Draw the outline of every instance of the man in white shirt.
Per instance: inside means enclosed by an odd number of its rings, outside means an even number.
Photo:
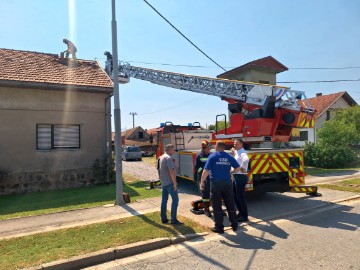
[[[240,139],[234,139],[234,146],[232,150],[234,154],[234,157],[240,166],[240,171],[234,174],[235,181],[234,181],[233,185],[234,197],[235,203],[239,212],[237,216],[238,222],[244,222],[248,221],[248,212],[245,192],[245,188],[248,181],[248,177],[247,173],[249,160],[248,156],[243,146],[243,141]]]

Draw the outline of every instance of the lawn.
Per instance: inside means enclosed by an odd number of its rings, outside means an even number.
[[[142,158],[144,162],[148,163],[156,167],[157,166],[156,162],[157,164],[157,160],[155,155],[151,157],[144,157]]]
[[[360,178],[354,178],[356,179],[342,180],[344,181],[333,182],[330,184],[325,184],[319,185],[319,187],[336,190],[351,192],[360,193]]]
[[[163,225],[160,221],[159,212],[122,219],[114,221],[67,229],[6,240],[0,240],[0,270],[25,268],[56,260],[68,258],[108,248],[160,237],[172,237],[180,234],[184,234],[207,231],[206,228],[184,217],[179,218],[186,223],[180,226]]]
[[[109,185],[101,185],[89,187],[68,189],[64,190],[58,190],[42,192],[19,194],[0,196],[0,220],[12,218],[61,212],[63,211],[87,208],[99,206],[107,204],[114,204],[116,197],[115,191],[116,187],[114,183]],[[147,198],[160,196],[161,192],[159,189],[154,189],[148,190],[145,188],[149,186],[148,182],[139,181],[130,175],[124,174],[124,192],[128,192],[132,201]]]

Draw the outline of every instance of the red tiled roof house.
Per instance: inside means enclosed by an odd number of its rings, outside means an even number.
[[[147,153],[148,154],[154,154],[155,152],[156,138],[154,138],[154,134],[150,133],[145,128],[145,130],[140,126],[138,126],[131,129],[129,129],[121,133],[122,141],[123,146],[139,146],[141,150],[142,151]],[[113,131],[112,136],[112,140],[114,146],[115,138],[115,134]],[[152,142],[150,139],[152,136]]]
[[[315,124],[315,128],[311,129],[307,128],[300,129],[300,136],[298,141],[291,141],[291,143],[297,146],[305,146],[305,141],[316,142],[317,138],[316,130],[320,129],[325,122],[333,118],[338,111],[350,108],[352,106],[357,105],[354,99],[345,91],[326,95],[324,95],[321,93],[316,94],[316,97],[310,98],[308,100],[311,106],[316,110],[315,115],[316,120]],[[307,107],[304,101],[300,101],[302,106]]]
[[[111,138],[110,99],[113,89],[112,81],[103,70],[98,62],[83,60],[61,60],[58,55],[52,54],[6,49],[0,49],[0,161],[0,194],[12,193],[83,186],[104,181],[100,176],[94,174],[96,167],[102,165],[109,148]]]

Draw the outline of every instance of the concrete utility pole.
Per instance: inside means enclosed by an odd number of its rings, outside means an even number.
[[[120,106],[119,85],[118,62],[117,39],[117,28],[115,6],[115,0],[112,0],[112,23],[111,21],[112,29],[112,43],[113,65],[113,71],[114,93],[114,111],[115,133],[115,151],[116,157],[115,161],[116,175],[116,205],[124,205],[125,203],[123,196],[122,166],[122,160],[121,125],[121,113]]]
[[[137,115],[137,113],[135,112],[130,112],[129,116],[130,115],[132,115],[133,119],[133,129],[135,127],[135,123],[134,118],[135,120],[135,115]]]

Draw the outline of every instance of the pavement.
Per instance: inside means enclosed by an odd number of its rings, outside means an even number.
[[[160,209],[161,198],[152,198],[133,202],[122,206],[107,205],[100,207],[36,216],[18,218],[0,221],[0,240],[7,239],[79,226],[114,220],[122,218],[154,212]],[[322,193],[322,197],[312,197],[305,194],[297,193],[268,193],[256,198],[250,198],[248,201],[250,223],[255,223],[282,218],[311,211],[341,202],[360,198],[360,194],[332,190],[320,189],[319,192]],[[78,269],[116,259],[168,246],[197,237],[201,237],[205,234],[180,236],[172,239],[162,238],[119,247],[42,265],[32,269]],[[189,194],[189,187],[180,185],[179,190],[180,203],[178,210],[179,215],[189,218],[206,227],[213,227],[213,220],[203,215],[194,215],[190,211],[192,201],[200,197],[194,194]],[[345,171],[339,174],[333,175],[312,177],[307,177],[307,184],[313,184],[346,179],[360,177],[360,172],[356,171]],[[224,226],[231,226],[225,217],[224,222]]]

